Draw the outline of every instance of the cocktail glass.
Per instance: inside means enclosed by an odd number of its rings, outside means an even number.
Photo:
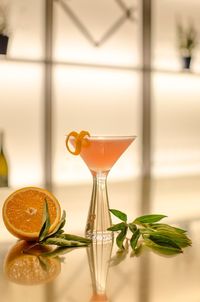
[[[109,172],[115,163],[134,140],[135,140],[136,136],[90,136],[83,139],[80,155],[88,167],[93,177],[93,187],[89,211],[87,221],[85,233],[86,236],[95,240],[112,240],[112,232],[107,230],[111,225],[111,218],[109,210],[109,205],[107,189],[107,177]],[[74,145],[74,138],[71,138],[72,145]]]

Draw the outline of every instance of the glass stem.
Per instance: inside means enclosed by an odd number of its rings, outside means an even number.
[[[100,239],[111,240],[112,238],[112,232],[106,230],[111,226],[111,218],[109,210],[109,205],[107,189],[107,178],[108,172],[100,172],[98,173],[93,174],[93,187],[91,201],[88,216],[86,228],[86,236],[87,236],[96,240]]]

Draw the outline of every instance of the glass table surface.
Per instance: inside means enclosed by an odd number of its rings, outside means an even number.
[[[176,225],[186,228],[193,243],[191,247],[184,249],[184,253],[174,256],[162,256],[146,249],[138,256],[130,257],[130,251],[125,253],[123,257],[117,257],[117,248],[115,242],[103,242],[95,243],[86,248],[78,248],[53,257],[39,257],[36,255],[22,254],[20,250],[24,243],[22,241],[18,241],[8,233],[3,225],[2,218],[0,223],[1,231],[0,258],[0,302],[20,302],[36,302],[90,302],[100,301],[119,302],[123,301],[128,302],[186,302],[184,301],[196,302],[200,301],[200,291],[199,287],[200,279],[200,219],[198,219],[198,209],[194,210],[194,217],[177,223]],[[78,217],[83,217],[85,221],[85,213],[81,211],[77,201],[75,213],[76,220],[69,231],[81,235],[82,225],[82,220],[80,219],[79,229],[74,227],[78,222]],[[1,200],[6,196],[7,192],[0,193]],[[199,199],[199,188],[196,192],[196,198]],[[72,209],[63,203],[63,208],[68,208]],[[187,194],[188,203],[191,196]],[[56,195],[63,195],[57,191]]]

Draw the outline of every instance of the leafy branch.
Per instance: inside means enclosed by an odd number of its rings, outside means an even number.
[[[167,216],[160,214],[154,214],[141,216],[136,218],[133,222],[129,223],[127,221],[127,215],[119,210],[111,209],[110,208],[110,212],[115,216],[119,218],[122,222],[114,225],[107,230],[117,232],[116,243],[120,250],[121,251],[127,249],[126,244],[128,239],[132,250],[136,254],[141,248],[144,245],[162,254],[169,255],[183,253],[183,248],[190,246],[192,243],[190,239],[187,235],[185,230],[162,223],[157,223],[162,219]],[[131,239],[127,238],[128,230],[131,234]]]
[[[64,210],[60,221],[54,230],[50,233],[49,232],[50,226],[51,226],[47,200],[45,199],[43,215],[43,223],[41,229],[39,233],[38,241],[29,247],[25,252],[26,252],[34,246],[39,245],[37,244],[46,245],[55,245],[59,247],[69,248],[78,247],[88,246],[91,242],[91,240],[86,238],[70,234],[64,233],[64,232],[63,228],[66,222],[66,213]]]

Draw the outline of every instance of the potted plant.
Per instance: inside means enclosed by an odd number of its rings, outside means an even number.
[[[6,16],[4,12],[3,8],[0,7],[0,54],[7,54],[7,50],[9,37],[8,38],[7,31],[7,27]]]
[[[193,25],[191,23],[189,27],[184,28],[180,23],[177,26],[178,45],[182,59],[183,64],[183,68],[189,70],[191,66],[192,56],[193,58],[193,52],[195,48],[197,45],[197,33]]]

